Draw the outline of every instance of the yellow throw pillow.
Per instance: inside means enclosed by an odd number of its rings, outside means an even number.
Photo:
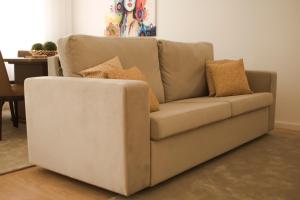
[[[123,67],[121,63],[119,58],[118,57],[114,57],[114,58],[107,61],[94,67],[81,71],[78,74],[82,76],[82,77],[91,78],[107,78],[107,74],[106,72],[112,69],[122,69]]]
[[[244,67],[244,63],[242,59],[241,60],[211,64],[209,64],[209,72],[211,73],[217,97],[230,96],[238,95],[249,94],[253,93],[250,88],[249,85]]]
[[[234,61],[232,60],[228,60],[224,59],[226,60],[220,60],[216,61],[208,60],[206,63],[206,76],[209,92],[209,96],[211,97],[216,96],[216,93],[214,83],[212,76],[212,72],[211,71],[210,66],[214,64],[222,64]]]
[[[124,70],[125,69],[117,69],[117,68],[107,71],[107,74],[108,78],[113,79],[133,80],[138,80],[145,81],[146,83],[146,78],[142,72],[136,67],[132,67],[132,68]],[[149,97],[150,111],[152,112],[159,111],[159,102],[152,89],[149,86]]]

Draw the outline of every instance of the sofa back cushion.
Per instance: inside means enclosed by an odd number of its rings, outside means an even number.
[[[158,42],[160,63],[162,79],[164,88],[166,102],[189,98],[205,96],[208,95],[208,91],[207,87],[206,78],[205,68],[206,64],[206,60],[210,60],[213,59],[213,49],[212,44],[208,43],[185,43],[175,42],[160,40]]]
[[[109,38],[79,35],[73,35],[59,40],[58,47],[59,54],[64,76],[73,77],[77,77],[79,72],[104,62],[114,57],[118,56],[124,68],[127,69],[133,66],[137,66],[147,78],[147,81],[155,93],[160,103],[164,103],[164,93],[159,66],[158,51],[156,39],[150,38]]]

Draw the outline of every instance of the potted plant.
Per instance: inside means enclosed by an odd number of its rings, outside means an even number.
[[[54,42],[50,41],[48,41],[43,44],[39,43],[36,43],[32,46],[31,53],[33,57],[44,57],[53,56],[57,54],[57,46]]]

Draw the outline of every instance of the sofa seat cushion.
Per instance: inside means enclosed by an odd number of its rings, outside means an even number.
[[[231,108],[230,103],[226,102],[203,102],[195,103],[173,102],[168,103],[160,105],[160,111],[156,112],[150,114],[151,124],[151,140],[159,140],[191,130],[212,123],[232,117],[231,116]]]
[[[219,97],[204,97],[189,99],[179,101],[177,102],[186,103],[196,103],[215,102],[227,102],[231,104],[231,108],[232,116],[236,116],[249,112],[262,108],[267,107],[273,104],[273,97],[272,93],[256,93],[252,94],[242,95],[237,96]]]

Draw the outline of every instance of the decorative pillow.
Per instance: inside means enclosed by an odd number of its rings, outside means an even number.
[[[82,77],[91,78],[107,78],[107,74],[106,72],[112,69],[122,69],[123,67],[121,63],[119,58],[118,57],[114,57],[114,58],[96,66],[79,72],[78,74],[82,76]]]
[[[234,61],[232,60],[228,60],[224,59],[226,60],[220,60],[216,61],[208,60],[206,63],[206,76],[209,92],[209,96],[211,97],[216,96],[216,93],[214,84],[211,71],[210,69],[210,65],[215,64],[223,64]]]
[[[237,61],[226,62],[222,64],[210,64],[209,66],[212,77],[214,84],[217,98],[218,97],[229,96],[238,95],[249,94],[253,93],[250,88],[249,85],[244,67],[244,63],[242,59]]]
[[[107,74],[108,78],[113,79],[133,80],[141,80],[146,82],[146,78],[144,74],[136,67],[131,67],[133,68],[125,69],[127,70],[117,68],[107,71]],[[149,86],[149,97],[150,111],[152,112],[159,111],[159,102],[152,89]]]

